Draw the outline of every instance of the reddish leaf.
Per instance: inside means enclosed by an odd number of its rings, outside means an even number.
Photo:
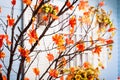
[[[48,52],[47,57],[48,61],[53,61],[54,59],[54,58],[53,54],[49,53]]]
[[[3,80],[7,80],[7,77],[4,75],[2,76]]]
[[[58,6],[54,6],[54,8],[58,14],[59,8]]]
[[[29,40],[30,44],[33,44],[37,39],[38,41],[38,36],[36,30],[35,31],[34,27],[30,30],[29,31],[28,36],[30,37]]]
[[[100,8],[101,7],[104,6],[104,2],[102,1],[100,2],[99,3]]]
[[[51,14],[52,19],[56,20],[57,18],[58,20],[58,16],[57,16],[53,14]]]
[[[0,59],[5,57],[5,53],[1,51],[0,54]]]
[[[2,68],[2,64],[0,64],[0,68]]]
[[[60,80],[64,80],[64,76],[62,76],[61,75]]]
[[[84,43],[80,43],[75,46],[77,47],[79,51],[84,51],[85,48]]]
[[[71,11],[74,7],[70,2],[69,0],[68,1],[66,5],[68,8],[69,6]]]
[[[37,33],[35,29],[31,29],[30,31],[29,29],[29,34],[28,34],[30,38],[33,38],[37,40],[38,38]]]
[[[8,26],[13,26],[14,24],[14,19],[12,18],[8,15],[7,18],[8,22]]]
[[[74,76],[75,75],[69,74],[68,74],[66,78],[66,80],[72,80]]]
[[[24,58],[28,57],[30,51],[27,49],[25,49],[20,46],[19,45],[18,51],[20,52],[21,56],[26,57]]]
[[[51,76],[55,78],[59,77],[58,76],[58,71],[55,69],[50,69],[49,74]]]
[[[40,74],[40,72],[39,68],[33,68],[33,72],[34,72],[36,76]]]
[[[25,77],[24,80],[31,80],[29,78]]]
[[[111,32],[117,29],[114,27],[111,28],[110,29],[109,27],[108,32]]]
[[[97,53],[99,57],[102,47],[101,46],[97,46],[97,44],[93,50],[93,53]]]
[[[13,6],[16,5],[16,0],[12,0],[11,2]]]
[[[3,41],[5,38],[7,43],[11,41],[8,40],[8,35],[0,34],[0,49],[3,45]]]
[[[89,68],[90,64],[89,62],[84,62],[83,66],[85,67],[83,68]]]
[[[112,44],[114,41],[110,39],[108,40],[106,40],[107,45],[108,44]]]
[[[29,57],[31,56],[27,56],[26,58],[26,62],[30,63],[31,58]]]
[[[0,49],[3,45],[3,40],[4,39],[0,38]]]
[[[74,67],[70,67],[70,72],[73,73],[75,72],[75,68]]]
[[[48,21],[48,17],[45,15],[41,18],[45,21]]]
[[[12,44],[11,41],[9,41],[8,35],[4,35],[4,37],[6,40],[6,42],[8,46]]]
[[[72,16],[69,20],[69,24],[73,29],[76,24],[76,20],[75,16]]]
[[[73,44],[75,42],[72,40],[67,38],[66,41],[67,44],[70,45],[68,44]]]

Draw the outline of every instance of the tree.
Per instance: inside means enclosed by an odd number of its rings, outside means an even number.
[[[22,1],[25,6],[20,15],[16,19],[12,16],[14,16],[14,8],[16,4],[16,0],[11,0],[11,4],[12,8],[11,7],[12,14],[8,14],[6,20],[8,21],[4,21],[0,18],[2,28],[4,33],[0,33],[0,59],[2,63],[0,65],[1,73],[3,80],[10,80],[11,73],[14,72],[16,73],[16,80],[29,80],[26,75],[29,71],[31,68],[31,65],[34,64],[36,58],[40,55],[47,53],[46,55],[46,59],[48,59],[49,64],[44,72],[39,72],[42,70],[37,66],[31,69],[33,69],[34,70],[32,70],[36,77],[36,80],[48,79],[49,80],[56,79],[60,78],[60,80],[63,80],[65,76],[67,80],[71,80],[73,79],[77,80],[82,79],[90,79],[90,80],[94,78],[98,79],[98,73],[100,68],[104,68],[104,67],[99,58],[101,54],[106,54],[108,53],[109,57],[111,56],[112,46],[113,42],[114,44],[113,38],[116,29],[112,22],[110,17],[111,13],[112,12],[107,12],[101,7],[105,5],[103,1],[99,2],[97,6],[96,7],[92,6],[89,5],[87,0],[65,0],[62,5],[54,5],[51,0],[22,0]],[[81,65],[78,66],[66,67],[76,56],[81,54],[85,54],[86,53],[94,55],[98,54],[98,66],[95,68],[91,65],[89,61],[85,62]],[[18,24],[19,21],[23,19],[28,8],[30,9],[31,13],[30,19],[26,25],[22,28]],[[14,70],[14,61],[18,61],[19,66],[18,70]],[[76,17],[75,13],[76,9],[81,14]],[[7,57],[8,61],[8,64],[4,61]],[[43,30],[41,31],[40,32],[40,27],[42,27],[44,26]],[[61,19],[62,16],[66,14],[67,13],[69,14],[67,15]],[[9,35],[8,29],[10,29],[10,31],[11,35]],[[17,29],[19,32],[15,33]],[[50,40],[48,46],[48,42],[47,40]],[[94,74],[94,76],[92,76],[92,71]],[[34,5],[31,3],[35,2],[35,4]],[[28,45],[30,46],[26,46],[26,42]],[[78,33],[81,35],[76,35]],[[107,51],[105,52],[103,53],[103,51]],[[79,71],[79,75],[77,74]],[[0,11],[1,13],[1,8]]]

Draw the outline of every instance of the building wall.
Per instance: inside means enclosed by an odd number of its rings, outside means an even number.
[[[116,80],[116,79],[119,73],[120,76],[120,58],[119,60],[120,55],[117,54],[120,52],[120,50],[118,49],[120,46],[116,44],[119,44],[120,42],[117,41],[120,39],[120,38],[118,34],[120,33],[120,32],[119,30],[115,37],[114,40],[115,38],[115,42],[112,55],[113,56],[111,60],[109,62],[108,60],[107,68],[101,72],[101,79],[105,78],[107,80]],[[117,6],[120,4],[120,0],[104,0],[106,1],[105,3],[105,7],[103,7],[107,10],[111,10],[113,11],[112,15],[111,19],[112,18],[114,23],[116,24],[114,25],[119,27],[120,23],[120,14],[119,16],[120,10],[120,6]],[[9,14],[11,13],[10,8],[11,8],[10,1],[12,0],[0,0],[0,5],[2,8],[2,14],[0,14],[0,18],[3,18],[5,21],[6,17],[6,16],[9,12]],[[19,15],[21,11],[21,0],[15,0],[17,1],[17,5],[15,7],[15,15],[16,13],[15,17],[17,18],[17,15]],[[14,80],[15,79],[14,72],[11,76],[11,80]],[[99,0],[95,0],[94,2],[90,1],[90,5],[91,4],[97,3],[95,2]],[[17,66],[14,67],[17,69]],[[117,24],[117,20],[118,18],[118,22]],[[117,12],[118,13],[118,17],[117,14]],[[1,34],[1,29],[0,32]],[[42,57],[41,60],[43,59]],[[117,11],[118,9],[118,12]]]

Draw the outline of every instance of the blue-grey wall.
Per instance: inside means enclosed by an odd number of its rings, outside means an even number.
[[[120,0],[117,0],[117,6],[118,4],[117,10],[118,16],[117,14],[118,20],[118,27],[119,31],[118,29],[118,34],[120,34]],[[119,44],[118,49],[118,74],[120,77],[120,48],[119,50],[120,46]],[[118,40],[120,40],[120,35],[118,35]],[[120,41],[117,43],[120,44]]]
[[[106,80],[116,80],[118,76],[118,67],[119,67],[119,74],[120,76],[120,67],[119,66],[120,66],[120,64],[119,64],[118,66],[118,48],[119,48],[118,45],[118,41],[119,39],[120,40],[120,36],[118,40],[118,35],[119,37],[118,32],[117,30],[116,35],[114,38],[115,42],[113,46],[112,59],[109,61],[107,61],[107,67],[103,70],[101,70],[100,79],[101,80],[105,79]],[[112,13],[111,18],[116,27],[118,27],[118,20],[119,18],[119,25],[120,23],[120,15],[118,18],[117,13],[118,9],[119,9],[119,13],[120,13],[120,9],[119,3],[120,5],[120,0],[104,0],[105,2],[105,4],[103,8],[107,11],[113,10],[112,11]],[[90,2],[90,4],[95,5],[100,1],[102,0],[89,0]],[[119,63],[120,63],[120,61],[120,60],[119,58]],[[119,5],[119,8],[117,8],[118,7]],[[120,48],[119,51],[120,53]],[[120,58],[120,54],[119,56]]]
[[[101,72],[101,76],[99,77],[104,78],[106,79],[104,80],[117,80],[118,74],[118,31],[116,31],[116,36],[114,38],[115,42],[113,46],[112,58],[109,62],[108,60],[107,68],[104,68],[106,69]],[[117,18],[117,8],[118,10],[117,5],[118,1],[120,1],[120,0],[116,1],[118,0],[105,0],[105,9],[108,10],[112,10],[112,14],[111,18],[113,19],[113,23],[114,23],[116,27],[118,27]]]

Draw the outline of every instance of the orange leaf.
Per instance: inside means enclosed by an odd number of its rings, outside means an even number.
[[[8,40],[8,35],[4,35],[4,36],[6,40],[6,42],[8,46],[12,44],[11,41]]]
[[[85,48],[84,43],[79,43],[75,46],[77,47],[79,51],[84,51]]]
[[[68,74],[66,78],[66,80],[72,80],[74,76],[72,74]]]
[[[84,12],[85,17],[86,16],[89,16],[90,12]]]
[[[1,48],[3,44],[3,40],[5,39],[7,44],[9,45],[7,46],[11,45],[11,43],[8,39],[8,35],[1,34],[0,37],[0,48]]]
[[[33,38],[37,40],[38,38],[37,33],[35,29],[31,29],[30,31],[29,29],[29,34],[28,34],[30,38]]]
[[[88,5],[88,1],[80,1],[79,5],[78,6],[79,11],[80,10],[84,10]]]
[[[66,5],[68,8],[69,6],[71,11],[74,7],[70,2],[69,0],[68,1]],[[71,6],[71,7],[70,8],[70,6]]]
[[[97,44],[93,50],[93,52],[98,54],[99,57],[102,47],[101,46],[97,46]]]
[[[74,67],[70,67],[70,72],[73,73],[74,73],[75,69]]]
[[[70,39],[67,38],[66,41],[67,44],[74,44],[74,41]]]
[[[53,14],[51,14],[52,19],[56,20],[57,18],[58,20],[58,16],[57,16]]]
[[[13,26],[14,24],[14,19],[13,18],[9,18],[8,21],[8,26]]]
[[[14,19],[9,16],[11,15],[7,15],[8,26],[13,26],[14,24]]]
[[[76,24],[76,20],[75,16],[72,16],[69,20],[69,24],[73,29]]]
[[[49,53],[48,52],[47,57],[48,61],[50,61],[54,60],[54,58],[53,54]]]
[[[58,45],[58,50],[61,51],[65,51],[66,49],[67,48],[63,45],[59,46]]]
[[[56,34],[52,37],[53,41],[57,44],[56,45],[60,46],[64,44],[64,42],[63,35],[60,35]]]
[[[71,28],[70,30],[70,34],[73,34],[75,32],[74,28]]]
[[[28,36],[30,37],[29,41],[31,45],[32,44],[37,40],[38,40],[38,36],[36,30],[35,31],[34,27],[30,30],[29,31]]]
[[[111,32],[117,29],[114,27],[111,28],[110,29],[109,27],[108,32]]]
[[[54,8],[56,11],[57,13],[59,11],[59,7],[58,6],[54,6]]]
[[[84,62],[83,66],[85,67],[83,68],[89,68],[90,64],[89,62]]]
[[[105,42],[105,39],[103,38],[98,37],[100,38],[97,39],[103,43]]]
[[[2,76],[3,80],[7,80],[7,77],[4,75]]]
[[[26,58],[26,62],[30,63],[31,58],[28,56]]]
[[[48,21],[48,17],[45,15],[41,18],[45,21]]]
[[[0,54],[0,59],[5,57],[6,56],[4,52],[1,51]]]
[[[33,68],[33,72],[34,72],[36,76],[40,74],[40,72],[39,68]]]
[[[30,51],[27,49],[25,49],[20,46],[19,45],[18,51],[20,52],[21,56],[26,57],[24,58],[28,57]]]
[[[25,5],[29,5],[33,2],[30,0],[23,0],[23,3],[27,4]]]
[[[11,41],[7,40],[6,41],[7,45],[9,46],[13,43]]]
[[[61,75],[60,80],[64,80],[64,76],[62,76]]]
[[[106,40],[107,45],[108,44],[112,44],[114,41],[110,39],[108,40]]]
[[[59,77],[58,76],[58,71],[55,69],[50,69],[49,74],[51,76],[55,78]]]
[[[104,6],[104,2],[102,1],[100,2],[99,3],[98,5],[101,7]]]
[[[29,80],[29,78],[25,77],[24,80]]]

